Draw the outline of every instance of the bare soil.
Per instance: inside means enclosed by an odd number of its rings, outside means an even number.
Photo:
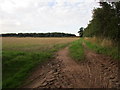
[[[95,53],[96,52],[91,51],[85,47],[85,60],[80,61],[76,61],[71,58],[70,59],[68,47],[65,48],[56,53],[55,59],[51,60],[45,64],[41,66],[38,66],[30,76],[25,82],[25,85],[24,83],[23,88],[120,88],[120,82],[118,76],[119,75],[118,71],[119,68],[118,63],[120,63],[116,60],[112,60],[110,57]]]

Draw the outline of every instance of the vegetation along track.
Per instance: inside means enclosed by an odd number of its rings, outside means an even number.
[[[23,84],[23,88],[119,88],[120,86],[120,82],[118,78],[118,63],[110,58],[100,54],[96,54],[96,53],[91,51],[84,45],[83,45],[85,49],[85,60],[80,62],[73,60],[69,57],[69,52],[68,47],[65,48],[57,52],[55,59],[50,61],[47,64],[40,66],[39,65],[36,69],[28,79],[26,80],[24,86]]]

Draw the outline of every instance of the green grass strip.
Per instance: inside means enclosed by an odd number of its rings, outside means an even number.
[[[72,58],[79,61],[84,60],[84,56],[85,58],[84,53],[84,49],[82,45],[82,39],[72,42],[70,48],[69,46],[70,55]]]

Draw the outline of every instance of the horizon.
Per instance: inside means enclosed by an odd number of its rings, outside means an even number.
[[[47,33],[41,32],[45,34],[50,33],[60,33],[69,34],[77,36],[75,37],[80,36],[72,33],[70,33],[58,32],[45,32]],[[19,33],[0,33],[0,35],[11,34],[21,34]],[[35,33],[36,34],[42,34],[40,33],[35,32],[33,33],[29,33],[30,32],[26,33],[24,33],[20,32],[23,34],[34,34]]]

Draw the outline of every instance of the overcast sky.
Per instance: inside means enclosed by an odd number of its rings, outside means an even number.
[[[77,33],[80,27],[86,27],[92,17],[92,10],[100,5],[96,2],[98,1],[92,0],[0,0],[0,29],[2,33],[16,33],[25,32],[23,33],[36,32],[40,33],[43,32],[59,32],[72,33],[78,35]]]

